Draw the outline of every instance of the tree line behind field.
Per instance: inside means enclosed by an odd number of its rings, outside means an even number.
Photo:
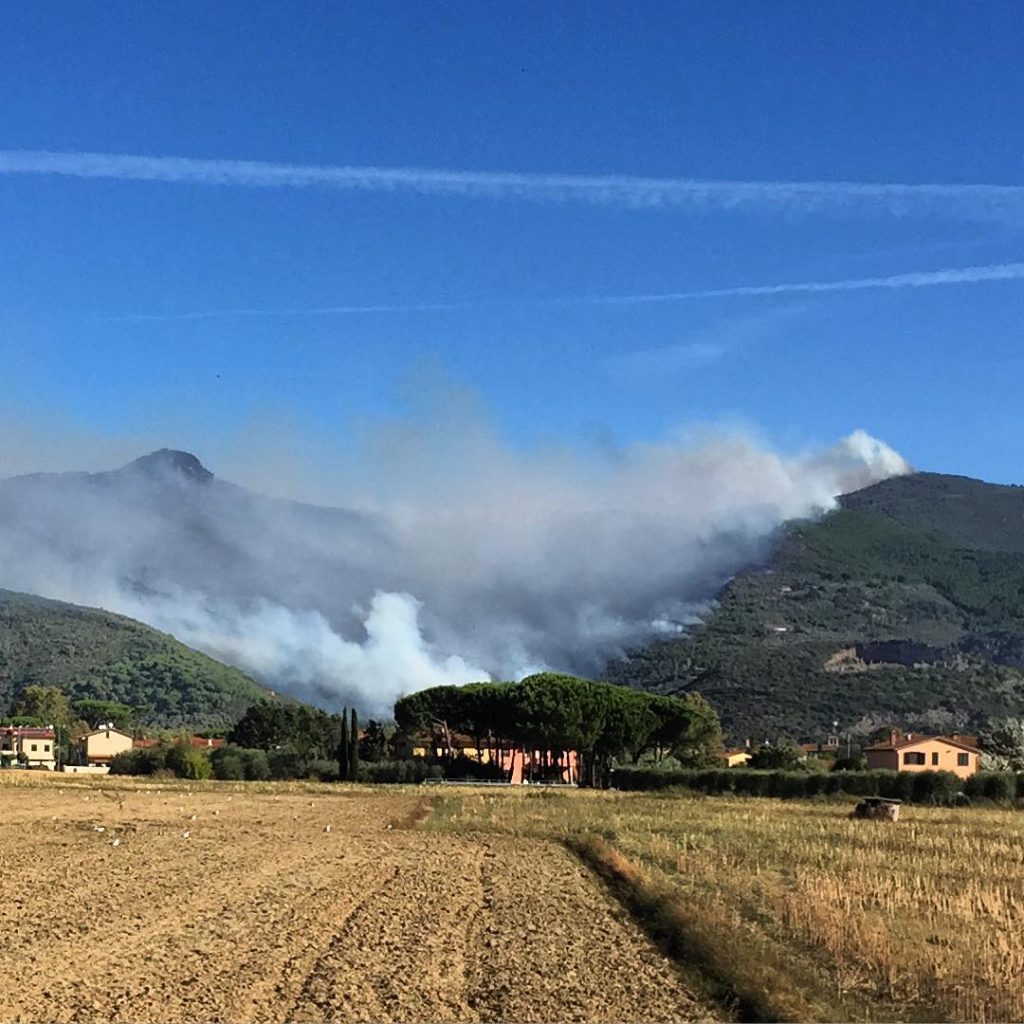
[[[949,771],[899,771],[879,769],[823,772],[792,770],[762,770],[742,768],[727,768],[696,770],[660,770],[639,766],[621,766],[613,774],[613,785],[619,790],[640,791],[684,789],[712,796],[731,795],[774,797],[785,799],[839,796],[879,797],[912,803],[945,806],[968,805],[976,801],[1006,803],[1024,799],[1024,774],[1011,771],[981,771],[963,780]]]
[[[403,697],[396,703],[394,728],[372,720],[361,729],[354,713],[331,714],[309,706],[262,702],[252,705],[227,735],[228,744],[210,752],[181,749],[170,741],[148,748],[129,751],[115,759],[111,771],[129,774],[151,774],[167,771],[184,777],[256,780],[298,778],[376,782],[418,782],[430,777],[504,777],[495,755],[512,749],[541,752],[540,765],[558,775],[570,751],[578,757],[581,784],[606,786],[613,763],[642,759],[697,768],[714,762],[723,740],[715,711],[696,693],[680,698],[654,695],[567,675],[542,672],[516,683],[491,683],[435,687]],[[467,758],[456,738],[471,738],[476,756]],[[425,749],[426,756],[410,756],[416,748]]]
[[[646,754],[657,760],[670,756],[683,765],[696,766],[711,763],[723,747],[719,720],[710,705],[697,693],[676,697],[656,695],[564,674],[540,673],[516,683],[487,683],[434,687],[405,696],[395,704],[395,721],[404,735],[429,738],[430,750],[440,750],[442,760],[453,761],[457,755],[450,739],[457,732],[473,739],[475,750],[493,755],[509,747],[538,752],[558,765],[562,756],[571,751],[579,755],[581,783],[591,785],[604,785],[613,762],[620,759],[636,760]]]

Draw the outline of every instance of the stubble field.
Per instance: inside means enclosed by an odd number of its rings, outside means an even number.
[[[639,919],[743,1017],[763,1020],[1024,1021],[1024,814],[1020,809],[904,807],[900,823],[851,820],[851,802],[781,800],[663,793],[533,792],[445,794],[431,820],[460,835],[492,834],[561,840],[612,882]]]
[[[358,1021],[1024,1020],[1024,814],[1019,810],[905,808],[901,823],[852,821],[845,803],[531,789],[371,789],[313,784],[161,783],[115,779],[76,781],[9,771],[0,775],[0,1020],[13,1022]]]
[[[4,773],[0,781],[0,1020],[15,1022],[514,1020],[685,1021],[716,1016],[592,874],[559,843],[540,838],[457,834],[418,827],[432,805],[421,793],[296,786],[264,787],[86,782]]]

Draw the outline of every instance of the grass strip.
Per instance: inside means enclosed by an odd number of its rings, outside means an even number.
[[[586,835],[567,838],[566,846],[604,881],[618,900],[658,946],[687,972],[706,997],[723,1008],[727,1019],[755,1022],[842,1021],[851,1019],[850,1009],[838,1006],[814,990],[820,986],[814,979],[806,979],[811,990],[795,982],[792,964],[781,959],[775,946],[750,935],[738,941],[739,924],[724,907],[706,902],[685,903],[669,885],[657,882],[599,836]]]

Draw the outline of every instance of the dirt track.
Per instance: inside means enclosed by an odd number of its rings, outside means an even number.
[[[418,811],[418,796],[357,793],[273,795],[223,789],[213,792],[141,790],[124,793],[52,782],[37,787],[0,786],[0,1020],[24,1022],[271,1021],[669,1021],[705,1019],[713,1014],[689,994],[675,971],[577,862],[559,846],[494,838],[470,839],[403,828]]]

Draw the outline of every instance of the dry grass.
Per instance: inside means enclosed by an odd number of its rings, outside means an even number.
[[[844,804],[656,795],[575,792],[463,791],[446,794],[439,807],[438,827],[560,838],[578,849],[590,837],[602,838],[622,856],[646,893],[666,893],[662,912],[676,914],[675,926],[688,934],[698,960],[712,967],[713,981],[727,984],[746,1014],[781,1019],[853,1019],[1014,1021],[1024,1019],[1024,948],[1018,940],[1024,921],[1024,815],[1010,810],[945,810],[908,807],[900,824],[852,821]]]
[[[284,794],[317,794],[323,796],[364,796],[383,793],[381,787],[349,783],[327,783],[311,780],[243,782],[208,780],[188,780],[171,777],[112,775],[87,775],[35,770],[8,770],[0,770],[0,788],[54,788],[70,791],[223,793],[286,795]],[[422,793],[420,787],[414,785],[388,786],[386,792],[403,794]]]

